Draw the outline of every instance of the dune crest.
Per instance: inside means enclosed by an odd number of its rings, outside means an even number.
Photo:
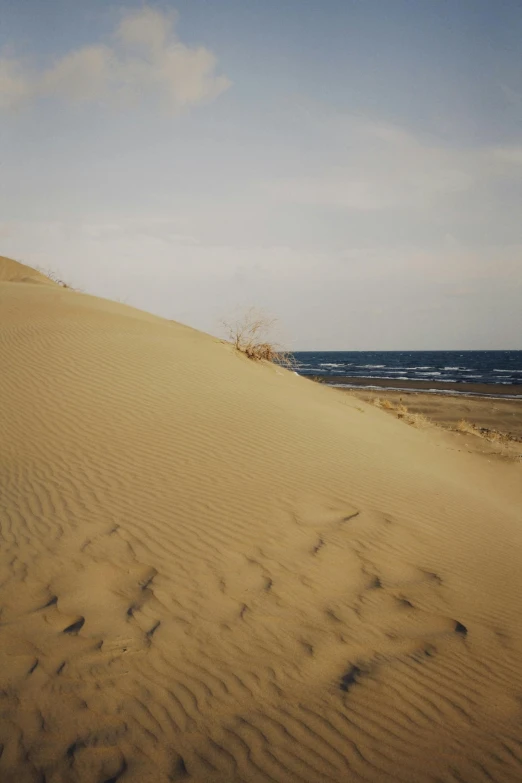
[[[42,282],[38,272],[1,258],[0,263],[0,543],[0,780],[4,783],[80,783],[193,781],[197,783],[258,783],[520,781],[522,777],[521,493],[500,491],[474,456],[439,447],[430,431],[415,431],[372,406],[268,364],[254,363],[208,335],[122,305],[46,285],[17,285],[14,281]]]
[[[0,282],[14,282],[37,283],[55,286],[57,285],[53,280],[49,279],[46,275],[31,267],[9,258],[0,255]]]

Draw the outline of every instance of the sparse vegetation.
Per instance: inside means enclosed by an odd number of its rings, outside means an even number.
[[[382,409],[395,415],[409,425],[420,428],[439,426],[443,429],[448,429],[466,435],[472,435],[489,442],[500,456],[517,461],[522,461],[522,454],[517,453],[517,445],[522,439],[514,435],[485,427],[480,427],[464,419],[459,420],[455,426],[447,425],[437,425],[428,417],[421,413],[411,413],[402,402],[396,403],[386,398],[374,397],[373,404]]]
[[[430,426],[434,426],[432,421],[428,417],[423,414],[419,413],[413,413],[408,411],[404,416],[404,420],[410,425],[415,427],[422,428]]]
[[[476,426],[464,419],[462,419],[457,422],[456,429],[459,432],[469,434],[476,434]]]
[[[377,396],[374,400],[374,405],[378,407],[382,408],[386,410],[395,410],[395,404],[386,398],[382,399],[378,397]]]
[[[72,286],[62,279],[62,277],[55,271],[37,266],[36,268],[39,272],[58,285],[63,288],[71,290],[77,290]]]
[[[375,405],[384,409],[397,412],[399,414],[405,414],[408,412],[408,408],[401,402],[400,403],[396,403],[386,398],[381,398],[377,397],[374,401]]]
[[[226,332],[228,340],[234,345],[235,349],[255,361],[268,361],[293,369],[296,365],[294,357],[283,349],[272,337],[277,320],[267,316],[255,308],[249,308],[244,314],[234,321],[223,320],[222,325]]]
[[[484,427],[480,427],[462,418],[457,424],[455,429],[459,432],[465,434],[471,434],[487,440],[491,442],[503,443],[509,441],[517,441],[520,439],[515,436],[492,429]]]
[[[390,412],[396,413],[397,417],[404,420],[404,421],[412,426],[419,427],[423,427],[431,425],[432,423],[425,415],[418,413],[411,413],[408,409],[402,402],[396,403],[386,398],[375,397],[373,404],[380,408]]]
[[[493,429],[485,427],[481,427],[462,418],[453,429],[455,431],[464,435],[472,435],[489,443],[500,456],[513,461],[522,462],[522,452],[520,452],[520,446],[522,439],[520,436],[507,432],[503,432]]]

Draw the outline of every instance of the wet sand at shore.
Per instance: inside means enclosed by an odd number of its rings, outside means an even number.
[[[511,396],[522,397],[522,385],[492,384],[452,383],[432,381],[400,380],[385,378],[368,378],[344,376],[305,376],[333,386],[345,385],[367,387],[375,387],[387,389],[410,391],[427,391],[431,390],[440,392],[461,393],[470,395],[493,396]]]

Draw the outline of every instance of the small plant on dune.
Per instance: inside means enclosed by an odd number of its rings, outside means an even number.
[[[405,422],[412,426],[417,427],[423,427],[432,426],[433,422],[427,417],[421,413],[411,413],[409,412],[404,415]]]
[[[373,401],[376,406],[387,411],[392,412],[397,414],[397,418],[401,419],[406,423],[415,427],[424,427],[433,425],[430,419],[423,414],[410,412],[407,406],[402,403],[403,402],[396,403],[386,398],[383,399],[378,397]]]
[[[477,434],[475,426],[471,423],[464,419],[462,419],[457,422],[456,429],[459,432],[469,434]]]
[[[270,318],[255,308],[249,308],[244,314],[234,321],[223,320],[222,325],[226,332],[228,340],[233,344],[236,350],[254,361],[267,361],[291,368],[297,366],[294,357],[289,353],[282,350],[281,346],[272,339],[273,330],[277,322],[276,318]]]
[[[399,414],[403,415],[407,413],[408,409],[402,402],[396,403],[386,398],[377,397],[373,400],[373,404],[383,409],[397,412]]]
[[[44,268],[37,266],[36,269],[43,275],[61,287],[70,290],[76,290],[75,288],[63,280],[59,274],[53,270]]]

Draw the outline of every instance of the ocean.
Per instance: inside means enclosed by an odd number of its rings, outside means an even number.
[[[509,387],[522,386],[522,350],[504,351],[372,351],[362,352],[336,351],[294,352],[297,363],[296,371],[303,375],[323,376],[327,380],[335,381],[336,376],[368,379],[367,387],[372,387],[371,379],[385,379],[389,381],[386,387],[392,389],[394,381],[431,381],[441,383],[495,384],[505,387],[505,394],[509,395]]]

